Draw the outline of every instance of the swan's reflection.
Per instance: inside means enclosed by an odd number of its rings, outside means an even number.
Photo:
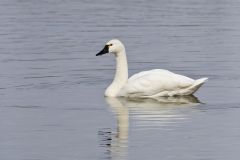
[[[187,96],[185,97],[161,97],[157,99],[136,99],[120,98],[116,98],[106,97],[105,99],[109,106],[116,116],[117,122],[117,131],[113,135],[112,131],[103,131],[101,132],[105,140],[105,147],[106,145],[110,160],[111,159],[121,159],[127,155],[128,138],[129,128],[129,116],[131,120],[131,129],[143,130],[144,129],[159,129],[168,128],[174,123],[178,123],[182,121],[187,118],[187,110],[191,107],[201,104],[196,97],[192,96]]]

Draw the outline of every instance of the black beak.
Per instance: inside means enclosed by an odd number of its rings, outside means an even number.
[[[97,54],[95,55],[98,56],[102,55],[108,53],[109,53],[109,46],[108,45],[104,45],[106,46]]]

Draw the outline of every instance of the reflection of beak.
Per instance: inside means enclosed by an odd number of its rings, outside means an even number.
[[[108,45],[104,45],[106,46],[97,54],[95,55],[98,56],[102,55],[108,53],[109,53],[109,46]]]

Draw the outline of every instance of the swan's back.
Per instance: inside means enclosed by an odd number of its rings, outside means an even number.
[[[192,86],[194,86],[195,80],[192,79],[178,74],[175,74],[167,70],[159,69],[155,69],[148,71],[144,71],[134,75],[128,79],[128,81],[124,86],[119,94],[120,96],[135,97],[144,97],[169,96],[178,95],[178,93],[184,95],[182,91]]]

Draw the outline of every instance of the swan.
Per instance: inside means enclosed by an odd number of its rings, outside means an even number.
[[[111,84],[107,88],[105,92],[105,97],[127,97],[132,98],[130,97],[147,98],[153,98],[169,96],[169,97],[174,96],[180,96],[191,95],[197,91],[204,83],[208,78],[202,78],[195,80],[188,77],[182,75],[176,74],[167,70],[161,69],[155,69],[147,71],[143,71],[132,76],[128,80],[128,66],[126,54],[124,45],[119,39],[113,39],[108,42],[100,52],[96,54],[96,56],[105,55],[103,54],[111,53],[115,56],[116,60],[116,69],[115,76]]]

